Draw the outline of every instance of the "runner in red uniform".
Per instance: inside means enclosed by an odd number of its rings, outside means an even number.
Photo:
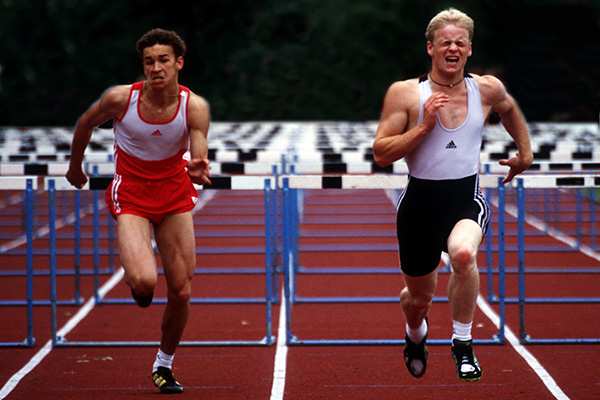
[[[178,74],[184,65],[185,44],[175,32],[155,29],[145,34],[138,42],[137,48],[142,58],[146,81],[111,88],[81,116],[75,129],[67,178],[74,187],[82,188],[88,180],[82,168],[83,157],[94,128],[111,119],[114,123],[115,141],[115,173],[113,181],[106,194],[107,206],[118,222],[117,227],[120,260],[125,271],[125,279],[138,305],[145,307],[150,306],[157,281],[158,269],[151,239],[153,226],[155,240],[160,253],[168,290],[168,301],[162,319],[161,343],[152,372],[152,379],[162,393],[180,393],[184,388],[174,379],[171,369],[174,354],[182,336],[189,316],[192,278],[195,267],[195,240],[192,213],[198,195],[192,183],[200,184],[210,183],[207,140],[210,119],[208,103],[178,83]],[[183,156],[189,149],[191,158],[186,162]]]

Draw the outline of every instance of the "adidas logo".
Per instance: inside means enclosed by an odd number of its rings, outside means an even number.
[[[456,149],[457,147],[454,142],[455,141],[451,141],[451,142],[447,144],[445,148],[448,149]]]
[[[154,131],[151,135],[152,136],[162,136],[162,132],[161,134],[160,130],[158,130]]]

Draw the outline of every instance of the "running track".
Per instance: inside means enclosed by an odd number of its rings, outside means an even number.
[[[270,347],[183,347],[178,350],[174,367],[176,377],[187,388],[179,398],[222,399],[440,399],[600,399],[600,380],[597,373],[600,351],[599,345],[519,345],[514,333],[519,324],[516,305],[507,305],[507,344],[476,346],[476,353],[485,372],[479,383],[458,382],[448,346],[430,345],[430,363],[425,378],[413,379],[404,368],[401,346],[287,346],[282,331],[284,310],[274,307],[274,335],[278,336],[277,344]],[[40,305],[34,310],[35,348],[0,348],[0,399],[56,399],[155,398],[157,392],[150,380],[150,368],[156,351],[154,347],[123,347],[51,348],[47,342],[50,336],[50,308]],[[394,244],[393,231],[394,206],[384,191],[322,191],[306,192],[301,245],[322,244],[375,243]],[[402,338],[404,323],[397,303],[365,304],[318,304],[295,305],[293,311],[293,333],[303,338]],[[82,294],[87,301],[83,307],[67,306],[59,307],[59,334],[70,340],[157,340],[162,304],[141,310],[132,305],[93,305],[91,276],[82,277]],[[265,239],[255,235],[262,219],[262,192],[218,191],[196,211],[197,247],[218,246],[263,247]],[[264,334],[263,305],[194,305],[184,340],[257,339]],[[598,305],[533,305],[528,308],[528,329],[533,336],[568,337],[600,337]],[[307,296],[397,296],[402,286],[401,277],[393,274],[307,275],[298,278],[298,291]],[[598,298],[600,279],[595,275],[537,274],[527,279],[528,296],[586,294]],[[194,280],[194,296],[261,296],[265,287],[258,276],[250,274],[226,275],[197,275]],[[299,255],[304,266],[395,266],[398,258],[394,252],[305,252]],[[533,253],[527,255],[528,266],[600,266],[598,253]],[[226,266],[234,268],[265,265],[259,254],[198,255],[198,267]],[[474,337],[487,339],[497,328],[497,304],[488,304],[482,295],[474,324]],[[24,325],[23,308],[2,307],[3,327],[0,340],[19,340]],[[430,339],[448,339],[451,327],[447,303],[435,304],[430,314]],[[118,272],[101,276],[102,294],[112,298],[128,298],[128,290]],[[9,299],[22,294],[20,278],[2,277],[0,287]],[[314,233],[339,229],[365,231],[364,237],[316,238]],[[72,277],[64,276],[58,282],[60,299],[72,296]],[[35,278],[36,298],[48,298],[48,278],[43,276]],[[2,269],[24,264],[22,258],[2,255]],[[561,247],[563,238],[536,235],[534,240]],[[517,295],[515,276],[507,277],[507,297]],[[441,274],[438,295],[444,296],[447,276]],[[515,266],[516,255],[507,253],[507,265]],[[35,268],[46,269],[44,258],[38,258]],[[238,232],[231,237],[215,234],[222,231]],[[370,232],[386,233],[374,239]],[[83,257],[88,268],[92,258]],[[482,276],[482,294],[487,286]],[[59,259],[68,267],[68,258]],[[70,247],[67,240],[60,245]]]

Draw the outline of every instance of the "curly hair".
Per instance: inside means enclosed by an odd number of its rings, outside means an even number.
[[[184,41],[180,38],[176,32],[157,28],[151,30],[142,36],[138,41],[136,47],[141,57],[143,55],[143,51],[146,47],[150,47],[157,44],[165,45],[169,45],[173,48],[174,54],[176,58],[184,56],[186,52],[186,46]]]

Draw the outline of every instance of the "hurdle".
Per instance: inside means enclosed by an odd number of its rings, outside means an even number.
[[[26,218],[26,231],[24,236],[15,245],[20,245],[24,240],[26,247],[26,301],[18,301],[4,300],[0,301],[0,306],[25,306],[27,318],[26,336],[23,342],[0,342],[0,347],[33,347],[35,344],[35,339],[33,335],[33,308],[34,304],[33,293],[33,223],[34,216],[33,197],[33,192],[38,190],[38,186],[37,177],[26,176],[22,177],[0,177],[1,186],[3,190],[25,190]],[[0,254],[5,254],[11,246],[3,246],[0,249]]]
[[[301,190],[330,189],[398,189],[404,187],[407,182],[407,176],[389,175],[315,175],[311,176],[301,175],[280,176],[280,184],[283,195],[283,215],[282,222],[283,236],[284,298],[286,306],[286,340],[289,345],[397,345],[404,344],[404,340],[374,339],[301,339],[295,336],[292,331],[292,309],[295,304],[311,302],[349,303],[368,302],[399,302],[399,298],[367,298],[357,297],[335,298],[308,298],[302,299],[296,296],[296,282],[298,251],[298,206],[297,191]],[[499,331],[490,339],[475,339],[474,343],[485,344],[504,344],[504,259],[499,257],[499,278],[498,282],[500,318]],[[480,176],[480,187],[485,188],[492,188],[505,189],[501,182],[502,178],[495,175]],[[499,220],[499,247],[503,251],[504,229],[504,219]],[[430,344],[450,344],[450,340],[429,340]],[[440,297],[433,299],[437,302],[445,301]],[[353,273],[352,269],[342,269],[346,272]],[[504,210],[500,209],[498,214],[503,215]]]
[[[204,190],[260,190],[264,191],[265,223],[265,247],[263,251],[265,255],[265,297],[260,299],[239,299],[221,298],[191,299],[190,304],[219,304],[242,303],[252,304],[265,303],[265,336],[259,340],[201,341],[182,341],[179,346],[271,346],[275,340],[272,334],[272,314],[273,292],[272,286],[274,271],[273,262],[274,258],[273,253],[274,233],[272,228],[274,224],[272,219],[275,214],[273,209],[275,189],[275,182],[272,177],[254,176],[242,176],[238,177],[211,177],[212,184],[196,188]],[[134,347],[157,346],[160,342],[150,341],[70,341],[57,335],[57,315],[56,260],[56,228],[54,223],[56,203],[55,197],[57,191],[66,190],[76,190],[63,178],[45,177],[44,182],[44,187],[49,193],[50,237],[51,305],[52,343],[54,347]],[[104,190],[110,181],[107,177],[91,177],[83,190]],[[116,304],[133,303],[132,299],[108,301],[101,298],[96,287],[94,291],[94,304]],[[153,304],[166,304],[166,299],[154,299]]]
[[[90,275],[94,274],[94,270],[84,270],[80,269],[80,258],[82,254],[79,244],[81,240],[81,213],[86,214],[98,209],[98,197],[96,192],[91,193],[94,198],[90,201],[82,201],[81,192],[75,192],[74,204],[67,204],[64,200],[62,205],[63,211],[63,215],[55,221],[61,226],[75,225],[75,245],[73,250],[63,250],[60,255],[74,255],[73,268],[63,268],[56,271],[58,275],[74,275],[74,294],[72,300],[63,300],[59,301],[59,305],[72,305],[77,306],[82,304],[83,300],[80,294],[79,276],[84,275]],[[32,200],[34,212],[23,212],[23,216],[26,217],[31,213],[35,216],[33,223],[23,224],[29,228],[33,229],[33,238],[38,239],[45,238],[48,234],[48,226],[46,222],[48,215],[43,213],[43,208],[38,209],[37,205],[40,201],[36,198],[46,194],[46,191],[40,190],[35,193]],[[18,269],[16,270],[6,270],[0,271],[0,276],[22,276],[27,273]],[[42,270],[34,269],[33,276],[50,276],[49,269]],[[42,299],[40,300],[34,300],[34,305],[50,306],[50,299]],[[17,255],[27,255],[27,250],[21,250],[17,248],[10,250],[10,254]],[[32,255],[48,255],[48,249],[34,249]],[[114,272],[114,266],[112,263],[107,270],[102,272],[109,273]],[[19,177],[3,177],[2,179],[19,179]],[[114,254],[111,238],[110,254]],[[65,212],[67,208],[74,211]],[[97,248],[91,251],[98,251]],[[37,175],[35,178],[37,183]]]
[[[559,297],[537,298],[527,298],[525,288],[526,275],[525,254],[525,221],[527,217],[524,200],[526,189],[553,189],[557,188],[564,189],[579,189],[583,188],[596,189],[600,187],[600,178],[596,175],[571,175],[549,176],[524,175],[516,179],[518,232],[518,295],[519,319],[519,341],[524,344],[589,344],[600,343],[600,338],[532,338],[527,331],[525,313],[526,304],[600,304],[600,297]],[[574,250],[581,251],[600,262],[600,255],[588,246],[582,245],[579,238],[573,239],[566,238],[562,239]],[[570,273],[579,273],[598,274],[598,268],[586,269],[566,270]],[[550,232],[554,229],[546,227]]]
[[[597,250],[596,238],[597,234],[595,226],[596,220],[596,206],[595,191],[590,188],[576,188],[567,191],[563,188],[556,187],[552,188],[531,188],[527,190],[524,202],[524,211],[545,223],[544,234],[551,229],[562,232],[567,235],[575,237],[576,241],[575,245],[577,249],[583,244],[584,236],[588,237],[588,245],[592,250]],[[564,249],[568,251],[572,250],[572,245],[565,245]],[[574,225],[574,228],[565,228],[564,225]],[[536,205],[543,202],[543,207],[536,207]],[[576,268],[572,268],[568,271],[577,272]],[[582,193],[587,190],[586,196]],[[600,272],[600,268],[595,271]]]

